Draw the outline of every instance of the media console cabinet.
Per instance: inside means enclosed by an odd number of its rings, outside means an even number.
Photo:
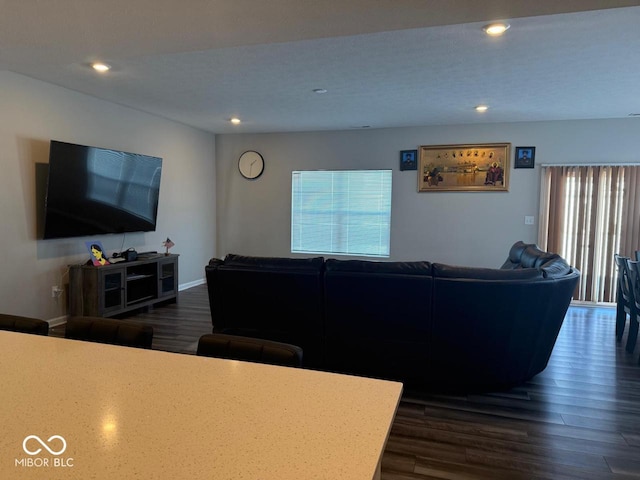
[[[177,301],[178,293],[178,254],[157,254],[152,256],[141,258],[135,261],[123,262],[101,266],[85,265],[71,265],[69,273],[69,314],[73,316],[92,316],[109,317],[165,301]]]

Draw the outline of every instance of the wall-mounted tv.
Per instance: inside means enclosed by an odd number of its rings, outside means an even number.
[[[87,236],[116,233],[156,231],[156,224],[162,166],[162,158],[120,151],[74,144],[51,140],[43,233],[45,239]]]

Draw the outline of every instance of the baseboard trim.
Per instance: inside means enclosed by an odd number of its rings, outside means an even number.
[[[50,319],[46,320],[48,321],[50,327],[53,327],[61,325],[66,323],[68,318],[68,314],[63,316]]]
[[[616,303],[604,302],[593,302],[577,300],[572,300],[569,306],[580,307],[603,308],[616,308]]]
[[[203,276],[203,278],[190,282],[182,284],[179,285],[178,290],[180,291],[188,289],[197,286],[201,285],[206,283],[206,280]]]

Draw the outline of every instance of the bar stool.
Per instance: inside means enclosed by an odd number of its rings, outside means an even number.
[[[138,324],[123,320],[109,319],[100,317],[80,316],[75,316],[68,319],[65,329],[65,338],[134,347],[151,349],[153,336],[153,326]]]
[[[199,340],[196,354],[202,356],[249,361],[276,365],[296,367],[302,366],[303,350],[298,346],[264,339],[218,333],[201,335]]]
[[[0,330],[6,330],[24,333],[43,335],[48,335],[49,331],[49,323],[40,319],[15,315],[4,314],[0,314]]]

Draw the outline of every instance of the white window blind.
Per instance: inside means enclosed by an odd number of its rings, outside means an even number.
[[[392,170],[342,170],[340,171],[292,171],[292,202],[291,247],[292,253],[304,253],[337,254],[388,257],[390,253],[390,227]]]

